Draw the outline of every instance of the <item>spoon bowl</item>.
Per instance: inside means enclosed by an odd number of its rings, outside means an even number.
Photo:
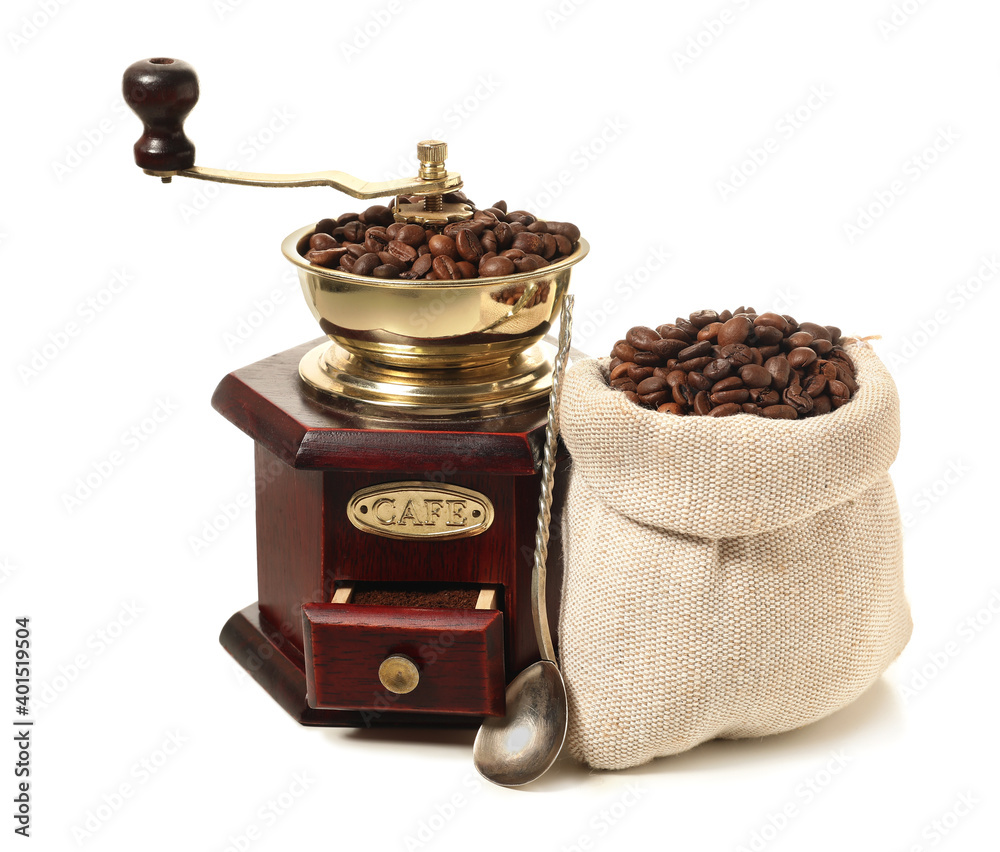
[[[506,716],[488,718],[479,729],[473,748],[474,765],[481,775],[498,785],[510,787],[523,785],[535,780],[548,770],[561,751],[567,731],[567,693],[558,666],[547,660],[540,660],[522,671],[508,686],[506,692]]]

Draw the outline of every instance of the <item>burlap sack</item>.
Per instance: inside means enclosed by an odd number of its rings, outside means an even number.
[[[899,445],[899,405],[894,382],[872,349],[863,342],[847,348],[857,364],[858,390],[852,402],[829,414],[798,421],[776,421],[745,415],[722,418],[665,415],[637,407],[607,385],[607,362],[585,361],[574,365],[565,376],[559,426],[572,458],[567,499],[562,518],[565,562],[559,629],[560,661],[571,703],[567,747],[574,756],[595,768],[620,769],[688,749],[711,738],[759,737],[806,725],[848,704],[878,678],[906,645],[912,628],[902,580],[902,529],[889,469]]]

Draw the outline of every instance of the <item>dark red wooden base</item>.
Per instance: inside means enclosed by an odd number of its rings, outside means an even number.
[[[533,409],[488,416],[469,414],[431,419],[327,397],[307,387],[298,374],[299,359],[319,342],[313,341],[231,373],[220,383],[213,398],[214,407],[255,441],[258,602],[233,616],[222,631],[221,642],[239,663],[294,719],[305,725],[370,727],[379,725],[464,726],[477,724],[483,715],[503,715],[505,683],[538,658],[531,615],[530,587],[547,399],[541,399]],[[492,526],[476,535],[440,540],[391,538],[356,527],[349,518],[351,496],[370,489],[391,488],[416,482],[466,489],[487,500],[494,510]],[[494,610],[367,607],[331,602],[337,587],[359,584],[390,589],[399,584],[497,590]],[[401,697],[386,692],[378,679],[379,662],[394,654],[412,657],[421,672],[418,687]],[[549,618],[555,632],[561,574],[561,550],[556,527],[550,547]],[[553,516],[558,517],[565,466],[557,469]],[[424,653],[440,637],[446,653]]]

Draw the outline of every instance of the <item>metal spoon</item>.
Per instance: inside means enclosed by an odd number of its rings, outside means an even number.
[[[554,367],[546,428],[531,591],[534,626],[541,659],[520,673],[508,686],[506,692],[506,716],[486,718],[478,731],[473,749],[474,764],[479,773],[488,780],[502,786],[520,786],[535,780],[549,769],[560,753],[566,736],[567,720],[567,693],[555,657],[546,606],[546,571],[557,438],[556,423],[561,382],[570,347],[574,296],[565,295],[563,305],[558,350]]]

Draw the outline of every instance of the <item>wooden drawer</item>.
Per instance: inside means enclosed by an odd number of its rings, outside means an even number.
[[[332,602],[303,604],[304,647],[308,705],[313,708],[376,711],[428,712],[474,715],[503,715],[505,682],[503,630],[503,614],[496,609],[496,594],[481,593],[476,609],[431,609],[339,603],[350,598],[350,592],[339,589]],[[402,667],[405,673],[401,681],[392,680],[393,666]],[[384,662],[383,677],[394,689],[387,689],[379,675]]]

